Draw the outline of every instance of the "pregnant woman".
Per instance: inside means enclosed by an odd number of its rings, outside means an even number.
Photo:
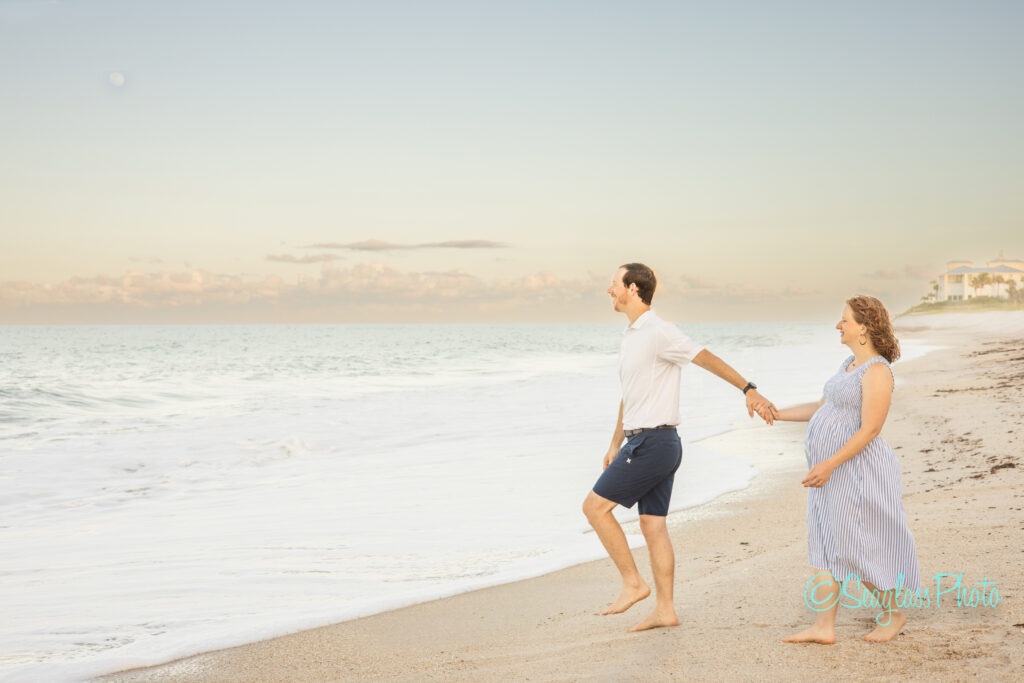
[[[805,602],[818,613],[813,627],[785,638],[784,642],[834,643],[834,622],[841,598],[850,606],[848,595],[864,601],[865,587],[878,601],[877,627],[862,638],[870,642],[890,641],[906,623],[906,617],[897,607],[897,599],[904,590],[918,591],[920,581],[915,542],[908,528],[901,497],[901,466],[890,446],[879,436],[889,409],[894,384],[890,364],[900,356],[888,311],[877,298],[857,295],[847,301],[838,328],[841,340],[853,353],[825,385],[822,400],[778,411],[777,420],[809,421],[805,444],[809,472],[802,482],[809,489],[807,514],[809,563],[817,570],[805,593]]]

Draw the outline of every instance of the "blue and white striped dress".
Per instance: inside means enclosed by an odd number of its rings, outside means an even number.
[[[823,488],[809,488],[807,517],[809,561],[814,568],[828,571],[841,583],[851,573],[883,590],[905,588],[914,591],[921,587],[915,542],[908,526],[901,496],[901,466],[894,452],[879,435],[868,443],[862,451],[835,469]],[[809,421],[805,444],[805,452],[809,468],[833,456],[861,426],[862,380],[866,368],[877,362],[890,366],[882,356],[875,357],[849,373],[845,370],[854,359],[851,355],[824,387],[824,403]]]

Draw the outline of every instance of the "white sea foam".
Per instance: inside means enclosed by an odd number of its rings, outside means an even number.
[[[618,404],[616,361],[620,325],[445,326],[65,327],[0,328],[0,575],[0,605],[0,676],[5,680],[75,680],[250,641],[535,575],[605,555],[579,511],[580,501],[599,473]],[[686,331],[759,383],[778,405],[813,400],[845,354],[826,325],[694,325]],[[739,460],[690,445],[747,417],[737,391],[697,368],[683,373],[684,460],[675,484],[673,509],[696,505],[747,485],[755,471]]]

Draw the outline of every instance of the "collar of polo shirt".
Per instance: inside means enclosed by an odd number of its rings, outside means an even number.
[[[627,330],[632,329],[638,329],[642,327],[647,322],[650,317],[655,316],[653,309],[648,309],[650,310],[646,311],[634,321],[631,325],[627,325]]]

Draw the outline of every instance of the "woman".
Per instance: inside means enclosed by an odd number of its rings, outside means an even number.
[[[899,348],[887,310],[877,298],[857,295],[847,301],[839,324],[840,339],[853,353],[825,385],[822,400],[777,411],[777,420],[809,421],[805,444],[809,472],[801,483],[810,488],[808,498],[808,542],[810,563],[817,571],[805,592],[805,602],[818,613],[813,627],[785,638],[783,642],[813,642],[827,644],[834,643],[834,623],[839,605],[856,606],[857,602],[875,607],[877,627],[862,638],[870,642],[886,642],[899,633],[907,619],[898,608],[906,589],[914,593],[921,587],[914,539],[908,528],[901,497],[901,467],[891,447],[879,436],[890,406],[893,381],[890,364],[899,357]]]

